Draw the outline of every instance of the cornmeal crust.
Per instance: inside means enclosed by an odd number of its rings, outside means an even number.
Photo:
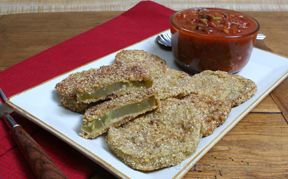
[[[145,171],[151,171],[166,167],[172,166],[177,164],[188,157],[195,152],[195,150],[201,137],[200,131],[201,127],[200,118],[196,109],[189,105],[189,101],[172,98],[161,101],[161,107],[155,111],[139,117],[132,121],[118,128],[110,128],[106,138],[107,143],[111,151],[125,163],[134,169]]]
[[[233,107],[237,106],[244,102],[250,98],[254,95],[257,89],[256,84],[251,80],[238,75],[229,74],[229,73],[221,71],[214,71],[206,70],[191,77],[190,85],[192,93],[197,93],[198,95],[202,95],[211,97],[212,99],[226,101],[231,103]]]
[[[76,92],[76,87],[78,83],[82,83],[82,81],[89,77],[88,76],[92,75],[96,73],[96,69],[90,69],[90,70],[79,72],[69,75],[68,77],[61,81],[62,82],[57,83],[55,88],[58,96],[60,99],[61,105],[68,109],[69,109],[75,112],[83,113],[89,106],[89,104],[87,104],[77,101]]]
[[[109,99],[112,99],[118,96],[124,95],[132,92],[136,90],[144,90],[154,84],[146,70],[136,65],[132,66],[125,66],[118,64],[117,65],[103,66],[98,69],[92,69],[85,71],[75,73],[70,75],[66,78],[57,84],[55,88],[58,95],[60,99],[61,105],[73,111],[82,113],[89,107],[95,104],[96,102]],[[120,89],[106,96],[99,98],[90,98],[81,100],[81,94],[93,94],[93,90],[97,88],[106,88],[104,87],[117,82],[130,83],[143,83],[143,86],[134,86],[122,85]]]
[[[172,97],[182,97],[191,93],[191,88],[187,84],[189,83],[190,77],[187,73],[168,68],[165,61],[159,57],[150,53],[146,52],[142,50],[124,50],[117,53],[114,64],[115,63],[129,66],[134,65],[138,65],[147,70],[153,80],[153,84],[152,88],[157,91],[159,99],[166,99]]]
[[[147,70],[149,74],[152,78],[154,80],[163,77],[163,76],[167,70],[168,66],[166,65],[166,61],[162,59],[156,55],[149,53],[143,50],[123,50],[116,54],[116,55],[114,63],[119,64],[121,64],[131,66],[138,65],[142,67]]]
[[[188,101],[190,105],[197,109],[200,116],[201,116],[200,120],[201,124],[201,135],[204,137],[209,135],[212,134],[215,129],[225,122],[231,110],[231,103],[226,101],[216,100],[213,99],[207,96],[200,96],[195,94],[191,94],[181,99],[187,101]]]
[[[153,82],[147,71],[141,67],[136,65],[132,66],[129,66],[118,64],[107,66],[103,66],[98,69],[94,73],[84,77],[85,78],[79,82],[81,83],[76,84],[75,91],[76,91],[77,101],[85,103],[97,102],[97,101],[106,99],[110,95],[117,96],[121,96],[125,94],[131,88],[148,88],[152,86]],[[124,85],[121,85],[119,89],[101,97],[97,98],[93,97],[96,89],[103,89],[107,87],[119,83],[128,83]],[[91,97],[82,99],[86,94],[92,94]],[[137,86],[129,85],[129,84],[138,82],[139,87]]]

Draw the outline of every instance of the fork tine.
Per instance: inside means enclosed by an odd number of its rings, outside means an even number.
[[[165,34],[166,38],[171,39],[171,33],[165,33],[164,36]]]
[[[163,34],[159,34],[156,39],[157,43],[162,47],[163,47],[168,50],[171,50],[171,36],[169,34],[171,33],[161,33]]]
[[[164,33],[163,36],[166,40],[167,41],[170,43],[171,41],[171,34],[169,33]]]
[[[162,41],[165,41],[165,43],[170,43],[170,41],[166,39],[164,35],[162,34],[161,33],[160,37]]]

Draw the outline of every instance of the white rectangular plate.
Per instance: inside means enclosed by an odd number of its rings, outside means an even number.
[[[257,85],[258,91],[251,99],[237,107],[233,108],[226,122],[215,130],[213,134],[201,140],[196,152],[183,162],[176,166],[163,169],[153,172],[145,173],[134,170],[127,166],[118,159],[110,152],[105,143],[104,137],[99,137],[93,140],[82,139],[78,134],[81,122],[81,115],[67,110],[60,106],[54,89],[56,84],[72,73],[111,64],[115,56],[116,52],[87,64],[67,73],[52,79],[46,82],[25,91],[14,96],[9,99],[9,104],[18,111],[40,126],[49,131],[75,148],[114,174],[123,178],[180,178],[212,147],[230,130],[254,107],[282,81],[288,76],[288,59],[271,53],[254,48],[249,64],[238,74],[254,81]],[[160,49],[155,42],[155,35],[150,38],[128,47],[127,49],[141,49],[155,54],[166,60],[169,66],[176,69],[171,52]]]

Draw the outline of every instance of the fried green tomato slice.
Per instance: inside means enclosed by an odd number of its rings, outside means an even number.
[[[100,135],[106,132],[110,127],[115,126],[119,126],[138,116],[139,115],[155,109],[159,107],[159,101],[153,92],[149,91],[145,94],[141,93],[135,93],[119,97],[113,100],[104,102],[98,105],[92,107],[87,110],[84,114],[83,121],[81,127],[80,136],[87,138],[95,138]]]
[[[176,98],[181,98],[181,97],[189,95],[191,93],[191,89],[189,85],[191,78],[187,73],[180,71],[172,69],[167,69],[167,70],[163,76],[155,80],[154,81],[152,88],[159,94],[159,98],[162,100],[173,97]]]
[[[127,66],[131,66],[138,65],[147,70],[150,76],[152,77],[153,81],[157,79],[162,77],[166,72],[168,68],[167,64],[166,66],[166,61],[162,59],[158,56],[143,50],[123,50],[116,54],[116,55],[114,63],[117,64],[121,64]]]
[[[197,110],[193,106],[189,105],[189,101],[170,98],[165,100],[161,101],[161,106],[157,110],[138,117],[134,120],[118,128],[110,128],[106,137],[106,139],[109,149],[120,159],[129,166],[134,169],[142,171],[151,171],[175,165],[187,158],[195,152],[201,135],[200,133],[201,125]]]
[[[87,92],[83,91],[84,92],[79,92],[77,96],[78,101],[81,101],[85,103],[89,103],[101,100],[102,99],[106,99],[107,97],[108,96],[112,94],[116,94],[120,95],[120,93],[131,91],[132,91],[132,89],[142,88],[145,89],[151,87],[152,82],[150,81],[127,81],[125,82],[116,82],[103,87],[101,87],[101,86],[97,88],[96,86],[91,89],[89,89],[89,93],[87,90]]]
[[[146,70],[136,65],[132,66],[124,66],[119,64],[115,65],[101,67],[98,69],[92,69],[80,72],[74,73],[70,75],[59,83],[57,83],[55,88],[57,95],[59,98],[62,106],[73,111],[77,112],[82,113],[95,102],[110,99],[136,91],[149,88],[152,86],[152,81]]]
[[[152,88],[157,91],[158,95],[161,100],[172,97],[181,97],[189,94],[191,90],[187,84],[189,83],[190,77],[187,73],[168,68],[165,61],[159,57],[151,53],[141,50],[121,50],[116,56],[114,64],[120,64],[128,66],[138,65],[147,70],[151,77],[153,81]]]
[[[201,117],[200,121],[201,123],[201,135],[204,137],[209,135],[212,134],[215,129],[225,122],[225,121],[228,117],[231,110],[231,103],[227,101],[216,100],[211,98],[207,96],[200,96],[195,94],[191,94],[181,99],[186,100],[189,104],[190,105],[197,109],[198,113]]]
[[[152,86],[153,82],[147,71],[143,68],[139,66],[127,66],[119,64],[115,64],[108,66],[103,66],[96,70],[96,73],[89,76],[84,80],[80,83],[76,85],[76,94],[78,102],[89,103],[96,102],[105,99],[109,96],[120,96],[124,95],[133,89],[146,89]]]
[[[85,71],[74,73],[70,75],[59,83],[57,83],[55,87],[57,95],[59,98],[62,106],[66,108],[75,112],[82,113],[90,106],[90,104],[86,104],[82,102],[77,101],[76,90],[76,86],[79,84],[84,83],[87,78],[92,75],[96,73],[97,69],[91,69]]]
[[[189,84],[191,91],[199,95],[208,96],[212,98],[212,99],[226,101],[231,103],[233,107],[237,106],[246,101],[250,98],[256,93],[257,87],[255,83],[251,80],[238,75],[229,74],[229,73],[221,71],[214,71],[206,70],[191,77]]]

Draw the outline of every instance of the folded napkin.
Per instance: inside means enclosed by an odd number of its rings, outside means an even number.
[[[130,45],[169,28],[169,17],[174,11],[152,1],[142,1],[132,8],[114,19],[98,26],[73,38],[61,43],[38,54],[0,73],[0,86],[8,96],[11,96],[51,78],[59,75],[72,69]],[[86,178],[94,172],[103,171],[100,167],[58,139],[27,120],[16,114],[13,115],[43,148],[64,173],[70,178]],[[32,174],[20,153],[11,139],[2,119],[0,122],[0,174],[1,178],[33,178]]]

